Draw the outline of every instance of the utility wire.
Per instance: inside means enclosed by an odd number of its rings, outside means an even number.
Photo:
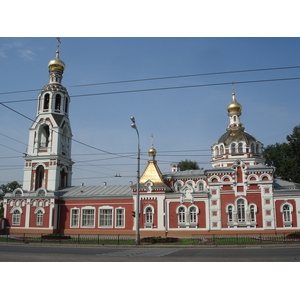
[[[213,72],[196,74],[180,75],[172,76],[158,77],[150,78],[136,79],[126,80],[116,81],[106,82],[96,83],[86,84],[76,85],[66,86],[66,88],[83,87],[87,86],[106,85],[114,84],[127,83],[135,82],[150,81],[159,80],[174,79],[179,78],[196,77],[200,76],[221,75],[226,74],[241,73],[252,72],[269,71],[280,70],[291,69],[295,69],[300,68],[300,66],[287,66],[289,67],[285,67],[263,68],[253,69],[237,70],[229,71]],[[0,95],[4,95],[18,93],[31,92],[36,91],[40,91],[40,89],[31,89],[29,90],[13,91],[5,92],[1,92]]]
[[[207,84],[189,85],[184,86],[162,87],[158,88],[140,89],[133,90],[115,91],[108,92],[94,93],[88,94],[72,95],[71,98],[81,97],[100,96],[106,95],[121,94],[131,93],[146,92],[156,91],[167,90],[179,89],[190,88],[195,88],[212,86],[231,85],[232,85],[232,82],[225,82],[221,83],[211,83]],[[283,78],[267,79],[257,80],[239,81],[235,81],[234,84],[241,84],[254,83],[269,82],[282,81],[295,80],[299,80],[300,78],[300,77],[292,77],[290,78]],[[23,102],[36,101],[36,99],[22,99],[20,100],[2,101],[1,104],[8,103],[16,103]]]

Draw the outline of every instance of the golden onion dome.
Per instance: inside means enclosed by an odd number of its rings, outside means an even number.
[[[238,103],[235,98],[235,93],[232,93],[232,101],[228,106],[227,108],[228,114],[239,113],[242,111],[242,107],[241,104]]]
[[[48,64],[48,68],[49,70],[58,69],[62,71],[64,71],[66,67],[63,61],[61,59],[60,61],[59,54],[59,50],[56,50],[56,57],[52,60],[50,60]]]
[[[155,156],[156,155],[156,151],[154,147],[151,147],[148,152],[149,156]]]

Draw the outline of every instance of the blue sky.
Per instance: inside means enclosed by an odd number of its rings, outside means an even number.
[[[123,158],[113,155],[105,155],[101,152],[73,142],[72,147],[74,164],[73,184],[77,185],[83,182],[87,185],[107,184],[126,184],[136,179],[136,163],[137,135],[131,127],[130,116],[134,116],[140,133],[142,157],[141,172],[145,167],[148,157],[147,152],[151,145],[151,134],[154,134],[154,145],[157,151],[157,161],[163,173],[171,170],[170,163],[184,159],[196,160],[201,167],[210,168],[210,148],[225,131],[229,121],[226,109],[231,100],[231,81],[235,81],[235,91],[237,99],[243,107],[241,120],[247,130],[266,146],[278,142],[284,142],[286,137],[299,122],[299,80],[249,83],[240,84],[237,82],[283,78],[300,78],[300,68],[273,71],[237,73],[219,75],[184,77],[170,79],[101,85],[73,87],[79,85],[161,77],[268,68],[300,66],[300,38],[162,38],[90,38],[62,37],[60,48],[60,56],[66,65],[63,81],[71,96],[70,117],[74,139],[102,150],[131,157]],[[36,116],[37,106],[37,97],[41,88],[48,83],[47,62],[54,58],[57,42],[54,37],[40,38],[2,37],[0,41],[0,80],[2,84],[0,101],[34,100],[30,101],[5,104],[33,120]],[[0,110],[1,121],[0,130],[1,143],[0,184],[16,180],[22,183],[23,175],[23,155],[26,151],[29,129],[31,121],[2,106]],[[88,96],[88,94],[160,88],[211,84],[226,83],[222,85],[139,92]],[[9,91],[37,90],[32,92],[5,94]],[[123,177],[114,177],[118,173]]]

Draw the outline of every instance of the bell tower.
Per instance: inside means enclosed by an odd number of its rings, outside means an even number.
[[[57,48],[55,58],[48,63],[49,79],[49,84],[43,87],[38,97],[37,114],[36,118],[29,130],[28,152],[24,158],[25,162],[23,186],[24,190],[35,191],[40,188],[43,188],[50,191],[55,191],[62,187],[70,186],[72,174],[71,145],[72,133],[69,118],[69,108],[70,98],[66,89],[61,84],[65,65],[59,56],[59,51]]]

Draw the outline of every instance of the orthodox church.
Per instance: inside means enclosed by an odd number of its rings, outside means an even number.
[[[72,165],[71,150],[72,134],[69,116],[70,98],[66,89],[62,84],[62,77],[66,64],[60,59],[58,49],[55,58],[48,63],[50,81],[41,91],[38,97],[37,116],[29,131],[28,152],[25,156],[24,179],[23,187],[5,195],[4,202],[4,212],[5,230],[9,233],[35,233],[46,234],[50,233],[75,234],[135,234],[137,223],[134,214],[140,211],[139,226],[141,236],[187,236],[206,233],[267,232],[286,231],[295,231],[300,229],[300,184],[289,182],[274,178],[274,168],[266,165],[262,154],[263,146],[254,136],[247,132],[241,122],[242,106],[238,103],[234,92],[227,108],[229,123],[225,132],[211,148],[212,152],[211,169],[180,171],[177,165],[173,163],[171,173],[162,174],[156,160],[156,149],[151,145],[148,163],[140,178],[138,185],[72,186]]]

